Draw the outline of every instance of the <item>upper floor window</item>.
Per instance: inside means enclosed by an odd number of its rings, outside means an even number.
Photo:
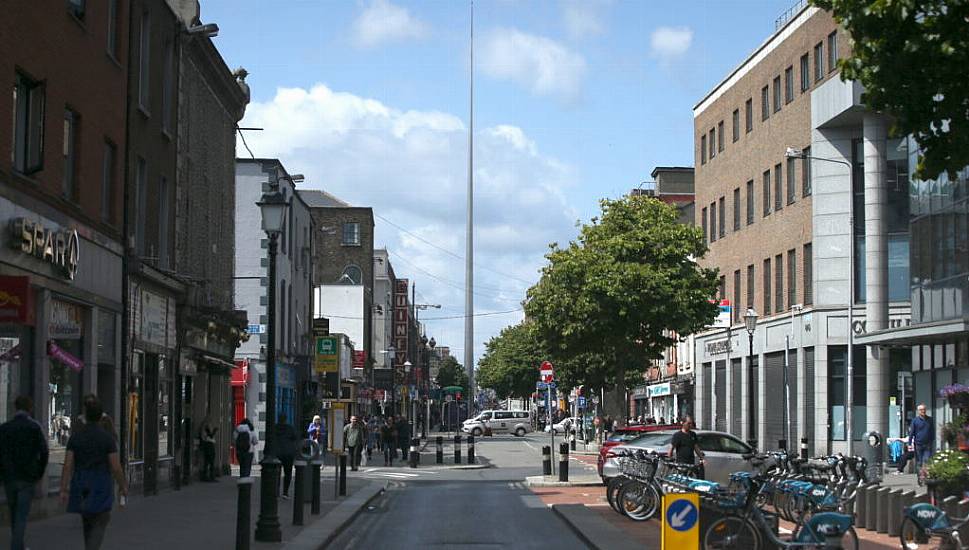
[[[718,227],[717,222],[717,204],[715,201],[710,204],[710,243],[717,241],[717,231]]]
[[[701,164],[705,164],[707,160],[707,149],[706,134],[702,134],[700,142],[700,150]]]
[[[361,244],[360,225],[358,222],[348,222],[343,224],[343,233],[342,244],[345,246],[358,246]]]
[[[773,110],[775,113],[780,111],[781,107],[781,81],[780,76],[776,76],[773,80]]]
[[[762,120],[767,120],[770,115],[769,94],[769,86],[764,86],[761,91],[762,116]]]
[[[718,124],[717,129],[718,134],[717,138],[718,144],[717,148],[720,153],[724,150],[724,141],[725,137],[724,128],[724,121],[721,120]]]
[[[13,92],[14,117],[13,126],[14,131],[12,153],[12,162],[14,169],[22,173],[29,174],[42,170],[43,166],[45,102],[45,85],[17,72]]]
[[[734,189],[733,196],[733,231],[739,231],[741,227],[741,208],[740,204],[741,198],[741,191],[739,187]]]
[[[716,128],[711,128],[709,132],[709,156],[712,160],[716,155]]]
[[[118,8],[118,0],[107,0],[107,25],[106,48],[108,54],[113,58],[117,59],[118,55],[118,21],[119,17]]]
[[[772,212],[771,191],[771,173],[769,169],[763,172],[763,188],[762,192],[763,198],[763,216],[767,216]]]
[[[806,146],[803,150],[805,158],[802,161],[802,196],[806,197],[812,195],[811,168],[811,148]]]
[[[702,227],[704,243],[706,244],[708,241],[708,221],[707,208],[703,206],[702,211],[702,215],[701,213],[702,218],[701,227]]]
[[[161,123],[163,131],[170,135],[172,132],[172,124],[174,117],[175,89],[174,76],[174,42],[168,41],[165,47],[165,57],[163,71],[162,112],[162,119]]]
[[[774,170],[774,182],[775,186],[774,203],[774,210],[779,212],[783,207],[783,179],[782,164],[776,164]]]
[[[785,103],[790,103],[794,98],[794,82],[793,67],[789,66],[785,71]]]
[[[78,114],[69,108],[65,109],[63,123],[63,143],[62,147],[63,165],[63,196],[68,200],[73,201],[77,201],[77,183],[76,179],[77,165],[77,145],[78,127],[80,122],[80,118]]]
[[[754,211],[755,200],[754,195],[754,180],[749,180],[746,184],[746,224],[749,225],[754,223],[755,214]]]
[[[823,42],[818,42],[814,48],[814,77],[816,82],[822,80],[824,73]]]
[[[150,111],[150,11],[145,10],[142,14],[140,22],[139,59],[139,76],[138,91],[139,107],[146,113]]]
[[[802,93],[810,88],[810,63],[809,56],[806,52],[800,59],[800,89]]]
[[[793,158],[789,158],[786,160],[787,178],[787,204],[791,204],[795,202],[796,194],[796,167],[795,162],[797,159]]]
[[[838,53],[837,44],[837,31],[833,31],[827,36],[828,58],[828,71],[833,73],[837,68]]]
[[[746,133],[750,133],[752,131],[753,125],[752,102],[752,98],[747,98],[745,105],[745,129]]]
[[[732,116],[732,141],[735,142],[739,140],[740,130],[740,117],[739,110],[734,110]]]

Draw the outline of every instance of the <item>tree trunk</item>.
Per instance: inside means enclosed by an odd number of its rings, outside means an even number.
[[[605,414],[611,416],[615,420],[623,419],[624,425],[628,414],[628,401],[626,394],[625,367],[619,366],[616,375],[616,382],[612,390],[606,391],[604,405]]]

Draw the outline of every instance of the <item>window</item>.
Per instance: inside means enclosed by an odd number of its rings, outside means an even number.
[[[118,55],[118,0],[107,0],[107,28],[106,45],[107,53],[113,58],[117,59]]]
[[[796,258],[797,254],[796,249],[790,249],[787,253],[788,281],[787,302],[788,308],[792,308],[797,302],[796,289],[797,291],[796,278],[797,275],[796,270],[797,269]]]
[[[73,16],[83,21],[85,13],[86,0],[67,0],[67,4],[68,10]]]
[[[733,284],[734,284],[733,293],[733,301],[731,309],[734,323],[739,322],[741,318],[741,309],[739,305],[741,301],[741,272],[739,269],[734,271]]]
[[[101,202],[101,217],[104,222],[109,223],[113,222],[112,208],[113,204],[113,197],[115,185],[116,159],[116,148],[114,144],[106,141],[104,145],[102,171]]]
[[[136,251],[144,257],[146,249],[146,225],[148,194],[148,171],[147,164],[144,158],[140,157],[137,159],[135,196],[137,216],[135,223],[135,243]]]
[[[828,58],[828,72],[834,72],[837,68],[838,55],[837,44],[837,31],[833,31],[827,36]]]
[[[35,81],[17,72],[13,93],[14,117],[13,125],[14,135],[12,151],[12,163],[15,170],[25,174],[29,174],[42,170],[43,166],[44,121],[45,113],[45,85]]]
[[[755,202],[754,193],[754,180],[749,180],[746,184],[746,190],[747,194],[746,199],[746,224],[749,225],[754,223],[754,206]]]
[[[770,113],[769,98],[769,90],[768,86],[764,86],[761,91],[762,115],[762,121],[766,121],[769,117]]]
[[[800,59],[800,88],[802,93],[806,91],[810,88],[810,63],[809,56],[806,52]]]
[[[814,48],[814,76],[815,82],[822,80],[824,72],[823,68],[824,64],[823,53],[823,42],[818,42]]]
[[[161,123],[162,131],[171,136],[172,129],[175,89],[174,74],[174,43],[170,41],[165,45],[165,58],[163,70],[162,113],[162,119]]]
[[[749,134],[752,130],[753,126],[752,100],[751,98],[748,98],[745,103],[745,132]]]
[[[700,150],[701,164],[705,164],[707,159],[706,154],[706,134],[702,135],[701,134]]]
[[[763,216],[768,216],[771,212],[771,175],[770,170],[763,171]]]
[[[773,110],[775,113],[780,111],[781,107],[781,82],[779,74],[773,80]]]
[[[732,119],[732,141],[735,142],[739,140],[740,134],[740,115],[739,110],[733,110]]]
[[[803,256],[802,260],[803,264],[803,270],[804,304],[807,305],[813,304],[813,256],[812,243],[806,243],[803,248]]]
[[[785,103],[789,103],[793,101],[794,97],[794,80],[793,67],[789,66],[785,71]]]
[[[725,227],[726,227],[725,204],[725,198],[720,196],[718,203],[719,209],[718,213],[719,217],[719,234],[720,238],[725,237],[726,232]]]
[[[805,147],[803,150],[805,158],[802,161],[802,195],[805,197],[812,195],[811,168],[811,160],[810,156],[811,152],[811,147]]]
[[[769,257],[763,261],[763,285],[764,289],[763,300],[763,308],[764,316],[770,315],[772,310],[771,305],[771,286],[772,282],[771,275],[771,261]]]
[[[739,231],[741,227],[741,210],[740,201],[741,191],[739,187],[734,189],[733,196],[733,231]]]
[[[63,123],[63,143],[62,147],[63,167],[63,182],[62,192],[64,197],[68,200],[73,201],[77,200],[77,141],[78,129],[80,118],[78,114],[70,109],[65,109]]]
[[[149,113],[150,90],[150,14],[146,9],[142,14],[140,24],[139,59],[139,89],[138,93],[139,107],[145,113]]]
[[[347,246],[358,246],[361,244],[360,233],[360,224],[357,222],[348,222],[343,224],[343,234],[342,245]]]
[[[750,309],[754,308],[755,278],[755,266],[751,264],[747,266],[747,294],[746,307]]]
[[[783,258],[783,254],[777,254],[774,259],[774,300],[775,312],[784,312],[784,287],[783,283],[784,279]]]
[[[725,276],[721,275],[719,279],[718,292],[717,300],[726,300],[726,281]]]
[[[724,149],[724,141],[725,137],[724,130],[724,121],[721,120],[718,124],[717,129],[718,136],[717,137],[717,146],[718,152],[722,152]]]
[[[776,164],[774,170],[774,186],[775,190],[774,199],[774,210],[777,211],[781,210],[783,206],[783,183],[782,164]]]
[[[710,203],[710,242],[715,242],[717,239],[717,206],[716,202]]]
[[[362,281],[362,270],[358,267],[354,265],[350,265],[345,268],[338,282],[341,284],[360,285]]]
[[[716,132],[715,128],[711,128],[709,132],[709,158],[712,160],[716,155]]]
[[[170,201],[168,180],[162,176],[159,183],[158,200],[157,206],[158,210],[158,265],[163,268],[169,268],[169,235],[170,225],[169,221],[170,209]]]
[[[701,219],[703,235],[704,243],[706,244],[708,240],[708,227],[707,208],[703,206],[701,214]]]
[[[787,204],[792,204],[795,202],[796,192],[796,158],[786,158],[787,178]]]

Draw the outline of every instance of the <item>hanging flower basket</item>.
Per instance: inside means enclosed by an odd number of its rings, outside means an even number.
[[[962,384],[957,383],[945,386],[938,392],[940,396],[947,399],[950,405],[954,409],[969,409],[969,386]]]

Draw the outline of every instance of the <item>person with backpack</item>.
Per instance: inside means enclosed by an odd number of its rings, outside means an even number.
[[[10,517],[12,550],[23,550],[27,522],[37,483],[42,479],[49,459],[49,451],[46,438],[39,424],[31,417],[33,402],[29,396],[21,395],[15,399],[14,405],[16,410],[14,418],[0,426],[0,479],[4,485]]]
[[[282,499],[289,499],[289,489],[292,482],[293,469],[294,461],[298,451],[299,437],[295,428],[287,422],[287,416],[284,414],[280,414],[275,433],[276,437],[277,456],[282,465],[283,481],[283,486]]]
[[[234,442],[236,453],[240,466],[240,477],[250,477],[251,473],[251,469],[254,458],[256,444],[258,443],[258,438],[253,425],[248,418],[243,418],[234,430]]]

